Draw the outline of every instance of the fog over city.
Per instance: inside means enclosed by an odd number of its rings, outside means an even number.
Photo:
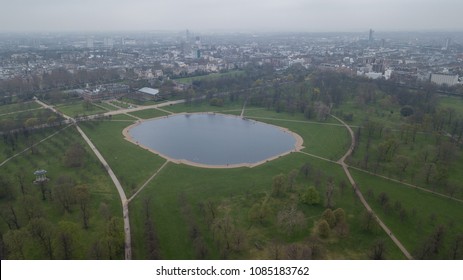
[[[444,31],[460,31],[463,26],[463,18],[461,14],[463,7],[463,0],[390,0],[386,1],[354,0],[219,0],[136,0],[132,1],[120,0],[85,0],[73,1],[51,0],[20,0],[14,1],[2,0],[2,17],[0,17],[0,32],[63,31],[117,31],[180,30],[186,28],[208,31],[291,31],[302,32],[337,31],[364,31],[368,28],[386,31]]]

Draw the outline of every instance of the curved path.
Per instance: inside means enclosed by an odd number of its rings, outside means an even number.
[[[367,210],[372,213],[378,223],[381,227],[388,235],[391,239],[408,259],[413,259],[412,256],[402,244],[395,236],[392,232],[376,214],[373,209],[372,209],[364,198],[361,192],[351,174],[348,169],[348,165],[345,162],[346,158],[350,156],[354,150],[356,139],[355,141],[355,136],[352,130],[345,122],[333,115],[330,115],[344,125],[348,130],[350,134],[351,138],[351,145],[348,150],[341,159],[336,162],[341,165],[353,188],[356,194],[359,198],[362,203]]]
[[[132,258],[131,245],[131,238],[129,217],[128,202],[124,191],[120,183],[115,174],[99,151],[90,140],[88,137],[78,125],[74,119],[58,111],[52,106],[42,102],[36,98],[34,100],[43,107],[51,110],[58,114],[62,115],[64,118],[73,124],[75,124],[77,130],[86,142],[103,165],[114,184],[119,194],[123,208],[124,231],[125,241],[125,259],[129,260]]]
[[[115,174],[104,158],[98,150],[93,144],[85,133],[81,129],[77,124],[76,127],[78,131],[90,147],[94,153],[103,165],[113,182],[116,187],[120,197],[122,203],[123,209],[124,230],[125,234],[125,259],[130,260],[131,258],[131,242],[130,225],[129,218],[128,201],[126,197],[125,193],[120,183]]]

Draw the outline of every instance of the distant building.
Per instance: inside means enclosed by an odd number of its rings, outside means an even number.
[[[451,43],[451,38],[447,38],[445,42],[444,50],[445,48],[445,50],[449,50]]]
[[[159,94],[159,90],[157,89],[147,87],[143,87],[132,94],[129,96],[133,99],[142,101],[157,100],[161,98]]]
[[[374,30],[370,29],[369,32],[369,37],[368,42],[370,46],[373,44],[374,37],[373,39]]]
[[[431,74],[431,82],[436,84],[438,85],[442,85],[453,86],[458,84],[458,75],[454,75],[438,74],[433,74],[435,73]]]
[[[95,101],[116,98],[118,98],[130,92],[130,86],[123,84],[104,84],[96,87],[92,89],[88,88],[89,89],[79,89],[68,91],[70,92],[74,92],[82,96],[86,100]]]

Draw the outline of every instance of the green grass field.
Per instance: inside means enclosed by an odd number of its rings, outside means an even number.
[[[450,244],[455,235],[463,233],[463,225],[461,222],[461,216],[463,207],[463,203],[411,188],[404,185],[355,170],[350,170],[364,195],[371,189],[374,196],[366,198],[376,212],[391,229],[408,250],[412,253],[416,252],[423,243],[438,225],[444,225],[446,228],[446,234],[444,248],[440,254],[440,258],[447,258]],[[385,210],[381,205],[378,197],[382,192],[386,193],[389,198],[391,209]],[[397,212],[393,210],[395,202],[400,202],[402,208],[406,210],[407,216],[404,221],[401,221]]]
[[[56,106],[56,109],[68,116],[72,117],[80,115],[90,115],[107,112],[107,110],[103,109],[92,104],[91,103],[88,107],[84,106],[84,102],[82,101],[77,101],[70,104],[69,103]]]
[[[148,119],[155,118],[163,116],[169,115],[168,113],[155,109],[146,109],[140,111],[132,112],[131,115],[133,115],[143,119]]]
[[[132,194],[160,167],[166,160],[125,140],[122,135],[122,130],[131,124],[127,122],[88,122],[82,124],[81,127],[100,151],[103,155],[116,174],[122,185],[128,197]]]
[[[0,115],[11,113],[15,112],[28,110],[40,108],[41,107],[38,103],[31,101],[32,102],[18,103],[11,104],[5,105],[1,105],[0,108]]]

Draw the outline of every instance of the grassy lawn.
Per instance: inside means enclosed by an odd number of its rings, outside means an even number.
[[[111,115],[111,120],[116,121],[132,121],[132,122],[136,120],[135,118],[126,114],[114,114],[116,115]]]
[[[208,104],[210,103],[203,101],[198,102],[194,102],[191,104],[183,103],[170,106],[163,108],[169,111],[176,113],[181,113],[185,112],[189,113],[196,112],[226,112],[230,110],[234,110],[241,110],[243,105],[241,102],[230,102],[226,101],[223,106],[220,107],[216,106],[212,106]],[[239,115],[242,111],[239,111]]]
[[[380,122],[389,127],[394,128],[398,128],[402,124],[403,120],[400,114],[400,106],[396,105],[391,105],[386,107],[382,107],[378,105],[360,106],[351,101],[352,102],[346,102],[339,107],[333,110],[333,113],[342,119],[342,114],[346,114],[353,113],[353,121],[346,121],[350,125],[358,126],[363,125],[366,120]]]
[[[111,101],[110,102],[110,103],[118,107],[126,109],[134,106],[135,105],[126,102],[122,102],[113,100]]]
[[[316,120],[309,120],[301,113],[290,114],[285,112],[279,113],[273,110],[268,110],[263,108],[255,107],[246,107],[244,115],[249,118],[260,118],[279,119],[290,120],[310,123],[317,122]],[[333,123],[338,124],[340,123],[336,120],[332,118],[328,118],[324,123]]]
[[[446,227],[446,236],[444,240],[444,248],[439,256],[446,259],[450,243],[456,234],[463,232],[463,223],[461,217],[463,210],[463,203],[444,198],[396,183],[359,171],[350,170],[365,197],[375,211],[391,229],[408,250],[412,253],[416,252],[429,235],[434,231],[436,226],[443,225]],[[406,211],[408,216],[403,222],[400,220],[399,215],[394,209],[394,204],[399,201],[401,205]],[[379,201],[378,195],[383,192],[388,196],[391,209],[384,210]],[[373,196],[366,195],[370,189]]]
[[[346,128],[339,126],[328,125],[321,123],[320,124],[295,122],[291,121],[262,119],[256,119],[264,122],[286,128],[300,135],[304,140],[305,149],[303,151],[333,160],[338,160],[346,151],[350,145],[350,137]]]
[[[137,111],[135,112],[131,112],[130,114],[138,117],[144,119],[148,119],[155,118],[163,116],[169,115],[168,113],[155,109],[146,109],[144,110]]]
[[[80,124],[81,127],[95,145],[100,151],[116,174],[122,185],[128,198],[136,191],[166,160],[125,140],[122,135],[122,130],[131,124],[127,122],[114,122],[88,122]]]
[[[440,96],[438,100],[439,102],[439,106],[443,108],[450,108],[455,110],[459,115],[463,115],[463,98],[459,97],[449,96]]]
[[[130,209],[134,240],[134,249],[137,258],[146,258],[143,225],[144,202],[148,199],[153,203],[151,210],[157,230],[162,258],[169,259],[188,259],[195,258],[192,243],[188,237],[189,231],[182,213],[182,206],[179,202],[179,197],[182,193],[192,205],[196,220],[201,221],[202,215],[197,209],[199,204],[208,201],[212,201],[221,207],[225,207],[234,218],[234,222],[246,231],[246,250],[240,254],[233,255],[233,258],[256,259],[269,259],[268,251],[274,238],[285,242],[300,242],[306,239],[313,229],[314,223],[324,210],[323,206],[310,206],[299,204],[299,209],[303,211],[307,219],[307,227],[299,234],[293,237],[289,237],[282,233],[274,225],[278,208],[273,210],[270,224],[263,226],[252,225],[248,218],[248,213],[252,204],[268,196],[271,191],[272,179],[275,175],[288,172],[293,169],[299,169],[301,165],[308,162],[320,168],[326,172],[323,176],[333,176],[337,182],[343,179],[344,175],[342,169],[337,165],[317,160],[299,153],[294,153],[290,155],[254,168],[222,169],[209,170],[182,165],[170,164],[147,186],[131,204]],[[335,259],[363,259],[367,258],[365,253],[375,239],[387,237],[382,232],[372,233],[363,233],[358,226],[363,207],[350,191],[344,193],[336,192],[336,207],[343,207],[347,213],[351,230],[349,236],[340,241],[335,238],[323,241],[328,251],[326,258]],[[215,247],[210,233],[206,225],[200,223],[200,227],[208,241],[210,252],[209,258],[220,258]],[[392,243],[386,242],[390,252],[389,257],[402,259],[401,255]],[[288,193],[286,198],[275,202],[278,207],[283,207],[298,193]],[[301,174],[297,179],[298,188],[303,188],[312,181],[304,178]],[[256,250],[255,243],[262,244],[263,248]]]
[[[0,115],[1,115],[14,112],[40,108],[41,107],[38,103],[34,102],[30,101],[32,102],[19,103],[3,105],[0,106]]]
[[[44,114],[48,109],[42,108],[37,108],[30,111],[17,112],[13,112],[1,115],[0,116],[0,120],[4,120],[8,119],[16,121],[14,122],[24,123],[27,119],[32,118],[38,118],[39,116]]]
[[[103,102],[98,102],[94,104],[104,108],[108,111],[112,111],[120,109],[119,108],[107,103]]]
[[[39,130],[33,131],[29,134],[28,138],[24,137],[24,134],[18,134],[14,147],[10,144],[8,144],[3,141],[1,141],[0,148],[2,152],[0,155],[0,162],[1,162],[15,154],[20,152],[34,144],[51,135],[61,128],[61,127],[57,128],[50,128]]]
[[[384,132],[384,136],[380,138],[375,135],[369,142],[369,148],[367,153],[367,144],[368,142],[366,132],[361,135],[359,144],[354,154],[349,160],[350,164],[360,168],[375,172],[395,179],[400,180],[439,192],[444,194],[451,195],[459,198],[463,198],[463,174],[461,171],[463,167],[463,161],[457,160],[463,156],[462,150],[455,146],[452,151],[451,159],[448,159],[445,166],[447,183],[441,183],[434,181],[426,182],[427,166],[438,157],[439,150],[435,145],[438,138],[434,135],[423,133],[417,133],[414,142],[410,139],[406,141],[406,137],[399,131]],[[378,165],[379,154],[378,153],[379,147],[392,139],[398,144],[393,156],[384,160],[380,160]],[[398,165],[405,158],[409,163],[404,172]],[[449,141],[449,139],[441,136],[439,141]],[[424,158],[426,153],[428,156],[427,163]],[[436,172],[431,176],[436,176]]]
[[[90,253],[93,244],[103,239],[106,231],[106,218],[99,212],[104,204],[108,215],[119,217],[122,209],[116,189],[97,159],[81,138],[74,127],[68,127],[48,140],[40,144],[35,148],[34,153],[27,152],[15,158],[2,167],[0,177],[11,182],[11,187],[16,199],[7,201],[1,198],[0,203],[3,210],[8,205],[13,207],[24,230],[27,228],[28,220],[25,210],[28,207],[33,207],[35,214],[42,217],[51,223],[50,230],[57,233],[59,227],[59,223],[64,221],[75,227],[72,259],[86,259],[91,258]],[[79,207],[74,205],[71,212],[64,212],[57,199],[52,199],[48,194],[46,200],[42,200],[42,196],[38,185],[32,183],[35,177],[32,173],[38,169],[44,169],[48,171],[47,176],[49,180],[45,187],[53,193],[59,177],[64,176],[71,178],[76,186],[83,185],[87,186],[90,194],[89,209],[90,217],[88,230],[83,230]],[[64,154],[71,143],[79,143],[85,150],[84,160],[85,164],[81,167],[69,167],[64,164]],[[28,236],[24,240],[24,258],[29,259],[41,259],[46,258],[38,242]],[[57,237],[52,236],[54,244],[54,258],[63,258],[58,245]],[[17,177],[21,174],[24,178],[24,187],[26,195],[23,199]],[[2,221],[0,228],[2,234],[8,230],[7,225]],[[122,254],[116,258],[123,258]],[[120,228],[120,233],[124,229]]]
[[[95,114],[104,113],[107,111],[103,109],[92,104],[89,104],[88,108],[84,105],[84,101],[76,101],[70,104],[63,104],[56,106],[58,107],[55,108],[64,114],[69,116],[72,117],[80,115],[91,115]]]

